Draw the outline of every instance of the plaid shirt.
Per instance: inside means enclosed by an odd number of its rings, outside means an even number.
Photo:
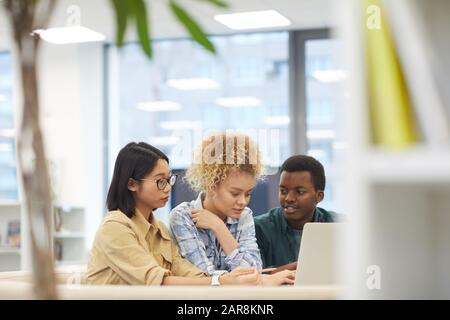
[[[197,199],[190,202],[183,202],[171,211],[169,223],[172,234],[178,245],[181,255],[193,263],[197,267],[211,275],[220,273],[224,271],[230,271],[239,266],[255,266],[259,268],[263,267],[255,235],[255,230],[253,217],[251,209],[247,207],[243,210],[239,219],[227,217],[226,225],[229,230],[238,243],[238,247],[228,255],[225,254],[212,230],[197,228],[191,218],[191,209],[203,209],[201,193]]]

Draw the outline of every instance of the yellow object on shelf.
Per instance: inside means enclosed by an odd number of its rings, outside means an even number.
[[[416,123],[409,94],[389,25],[383,10],[382,1],[378,0],[365,0],[365,21],[366,55],[369,104],[372,142],[377,145],[393,149],[401,149],[415,144],[418,140],[418,135]],[[378,23],[375,19],[381,19]],[[367,19],[372,19],[372,23]]]

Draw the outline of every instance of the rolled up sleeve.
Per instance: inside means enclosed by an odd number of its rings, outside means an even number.
[[[110,221],[104,224],[100,233],[98,243],[99,247],[104,254],[105,260],[110,268],[128,283],[134,285],[161,285],[165,276],[171,275],[171,271],[160,266],[153,255],[140,246],[136,234],[127,226],[118,222]]]

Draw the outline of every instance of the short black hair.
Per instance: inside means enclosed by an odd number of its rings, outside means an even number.
[[[135,202],[132,191],[128,190],[128,185],[130,178],[139,182],[142,179],[154,169],[158,160],[162,159],[169,163],[168,157],[160,150],[146,143],[142,142],[137,143],[131,142],[121,149],[116,160],[113,175],[107,197],[107,207],[109,211],[119,210],[130,218],[134,216],[135,212]]]
[[[318,191],[324,191],[326,182],[325,174],[323,165],[319,161],[314,158],[310,156],[302,155],[294,155],[285,160],[280,169],[280,173],[284,171],[289,172],[294,172],[305,171],[310,173],[312,181],[314,188]]]

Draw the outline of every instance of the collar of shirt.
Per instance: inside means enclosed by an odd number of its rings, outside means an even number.
[[[137,209],[136,208],[135,213],[135,215],[130,219],[134,222],[140,233],[146,236],[149,231],[152,230],[156,233],[157,231],[161,236],[161,237],[167,240],[171,240],[171,238],[169,234],[163,229],[161,227],[158,221],[155,217],[154,219],[153,212],[150,219],[150,221],[146,220],[143,214]]]
[[[196,200],[194,201],[193,206],[194,209],[204,209],[203,204],[204,203],[202,203],[206,195],[204,192],[201,192],[198,196]],[[226,223],[230,225],[239,223],[239,219],[228,217],[227,216]],[[246,210],[247,208],[243,209]]]

